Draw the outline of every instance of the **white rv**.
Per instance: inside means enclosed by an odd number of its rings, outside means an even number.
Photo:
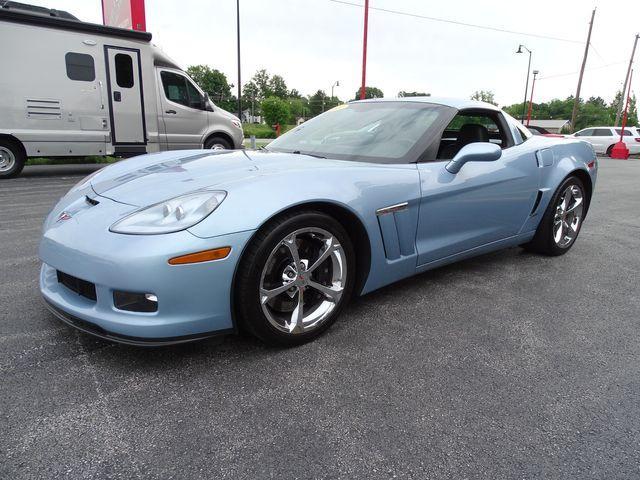
[[[63,12],[26,6],[12,2],[0,3],[0,170],[0,179],[19,175],[27,157],[60,157],[98,155],[128,156],[165,150],[203,148],[241,148],[243,137],[242,126],[237,117],[215,106],[196,84],[169,58],[151,43],[151,34],[82,22]]]

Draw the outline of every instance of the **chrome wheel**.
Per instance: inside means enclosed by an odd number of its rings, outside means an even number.
[[[569,185],[564,191],[560,197],[555,212],[553,226],[553,237],[555,244],[562,248],[566,248],[570,246],[576,238],[578,233],[583,216],[584,206],[584,196],[581,188],[576,185]]]
[[[263,313],[272,326],[282,332],[294,335],[308,332],[317,328],[327,320],[340,302],[347,279],[347,263],[345,253],[337,238],[329,232],[320,228],[310,227],[297,230],[283,238],[271,252],[262,271],[260,282],[260,302]]]
[[[0,145],[0,172],[7,172],[13,169],[15,165],[16,161],[15,154],[8,148]]]
[[[225,145],[223,145],[219,143],[213,143],[209,148],[213,150],[224,150],[226,149]]]

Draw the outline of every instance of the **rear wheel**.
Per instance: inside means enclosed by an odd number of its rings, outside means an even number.
[[[343,309],[352,293],[355,277],[355,258],[351,241],[341,224],[331,217],[321,212],[309,211],[285,216],[271,222],[257,233],[245,252],[238,271],[235,293],[235,304],[240,326],[268,344],[283,346],[293,346],[305,343],[315,338],[331,326]]]
[[[207,139],[204,145],[204,149],[221,150],[225,149],[230,151],[233,147],[228,140],[222,137],[218,136],[214,136]]]
[[[0,138],[0,179],[12,178],[20,174],[24,167],[26,161],[26,157],[23,150],[19,144],[12,140]]]
[[[612,145],[608,147],[606,151],[606,155],[609,157],[611,157],[613,148],[614,148],[614,145]]]
[[[561,255],[567,252],[575,243],[581,228],[588,201],[583,183],[577,177],[571,176],[563,182],[555,193],[548,206],[539,225],[533,240],[527,244],[523,245],[524,249],[553,256]]]

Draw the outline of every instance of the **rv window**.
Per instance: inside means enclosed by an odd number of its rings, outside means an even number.
[[[189,96],[187,92],[186,79],[181,75],[166,71],[161,71],[161,77],[166,98],[171,101],[185,106],[189,106]]]
[[[127,54],[119,54],[121,53],[115,55],[115,59],[116,81],[118,86],[122,88],[132,88],[134,84],[133,62],[131,56]]]
[[[71,52],[65,54],[66,71],[69,79],[79,81],[95,81],[95,70],[93,57],[91,55]]]

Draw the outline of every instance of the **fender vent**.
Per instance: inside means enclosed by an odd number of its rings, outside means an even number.
[[[43,99],[27,99],[26,104],[27,118],[50,119],[61,119],[61,106],[59,100]]]
[[[531,212],[530,215],[531,216],[535,215],[540,204],[543,193],[540,189],[537,193],[535,201]]]

